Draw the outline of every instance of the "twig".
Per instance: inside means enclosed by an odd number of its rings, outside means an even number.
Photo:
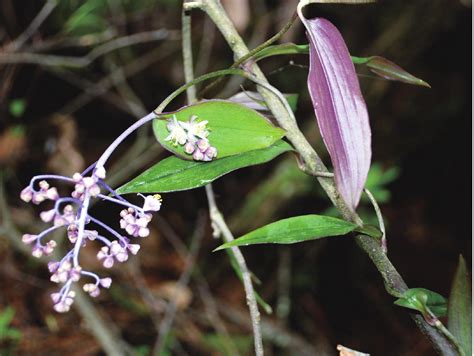
[[[256,356],[263,356],[263,345],[260,327],[260,316],[250,275],[243,256],[238,248],[231,248],[240,270],[242,274],[242,278],[252,321],[255,349]],[[183,32],[183,59],[186,82],[192,82],[194,78],[191,41],[191,17],[185,13],[184,8],[186,1],[184,1],[183,6],[182,26]],[[227,242],[234,239],[216,205],[213,189],[211,183],[205,187],[208,202],[210,218],[213,224],[215,224],[222,235]],[[190,103],[196,102],[196,94],[195,87],[193,86],[186,89],[188,101]]]
[[[25,31],[6,47],[6,51],[16,51],[21,48],[26,41],[36,32],[41,25],[47,18],[57,5],[59,0],[48,0],[40,11],[30,24]]]
[[[291,115],[273,92],[259,85],[258,90],[262,96],[281,127],[286,130],[286,136],[293,145],[307,168],[311,172],[327,172],[325,165],[301,132]],[[385,253],[378,242],[372,238],[364,235],[357,235],[356,239],[357,243],[368,255],[382,275],[387,291],[393,295],[401,295],[408,287]],[[248,55],[249,51],[218,0],[202,0],[193,2],[192,8],[201,8],[214,22],[237,57],[240,58]],[[437,351],[442,352],[447,355],[456,355],[455,348],[445,336],[426,322],[420,315],[411,315],[415,322],[422,332],[426,334]],[[330,199],[345,219],[361,225],[362,221],[359,216],[348,207],[338,193],[333,180],[328,178],[318,177],[318,180]],[[260,80],[268,82],[256,63],[251,68],[253,74]]]
[[[100,80],[94,85],[88,88],[84,92],[61,108],[60,112],[66,114],[72,114],[98,96],[104,96],[114,84],[111,74]],[[175,50],[175,46],[163,48],[160,46],[123,67],[122,69],[126,78],[128,78],[139,73],[157,61],[171,54]],[[126,112],[130,112],[124,104],[119,107],[124,109]]]
[[[364,188],[364,190],[372,204],[374,208],[378,221],[379,227],[382,233],[381,242],[381,247],[385,254],[387,253],[387,242],[385,226],[383,217],[379,206],[375,198],[371,192],[366,188]]]
[[[154,30],[156,31],[143,32],[115,39],[105,43],[93,49],[89,53],[82,57],[68,56],[53,55],[25,52],[4,52],[0,53],[0,64],[14,63],[37,64],[44,66],[78,68],[82,68],[87,66],[101,56],[118,49],[131,46],[136,44],[167,39],[176,41],[177,37],[175,32],[164,29]]]
[[[260,315],[256,301],[254,289],[252,284],[251,275],[248,269],[244,258],[239,248],[233,246],[231,250],[235,258],[241,272],[248,305],[252,322],[252,328],[254,336],[255,352],[257,356],[263,355],[263,349],[262,336],[260,326]],[[220,233],[221,233],[225,242],[230,242],[234,240],[234,238],[216,204],[214,194],[210,185],[205,186],[209,204],[210,217],[215,229]]]
[[[194,267],[201,242],[204,235],[205,220],[202,214],[198,218],[195,230],[192,237],[189,253],[186,258],[186,262],[184,270],[176,284],[177,288],[175,291],[174,296],[178,292],[179,288],[186,286],[189,282]],[[177,309],[177,305],[175,301],[176,297],[172,296],[166,309],[165,314],[159,328],[159,333],[154,349],[153,354],[158,356],[161,355],[170,329]]]

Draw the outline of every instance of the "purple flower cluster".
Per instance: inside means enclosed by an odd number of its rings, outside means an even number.
[[[86,176],[92,167],[81,174],[76,172],[72,178],[55,175],[43,175],[34,177],[28,186],[21,191],[21,199],[37,205],[46,201],[50,201],[54,204],[53,208],[40,213],[41,220],[53,225],[38,234],[23,234],[22,242],[32,246],[32,255],[38,258],[52,254],[57,244],[54,240],[45,241],[50,233],[59,229],[65,229],[69,241],[72,245],[71,249],[58,261],[52,261],[48,263],[48,268],[51,274],[50,281],[63,285],[61,289],[51,295],[55,311],[60,312],[67,312],[74,301],[75,293],[71,288],[72,284],[86,278],[90,280],[83,284],[83,290],[93,297],[97,297],[100,293],[100,288],[109,288],[112,282],[111,278],[101,278],[95,273],[84,270],[79,262],[80,250],[88,243],[98,243],[102,245],[97,253],[97,257],[105,268],[111,268],[115,262],[125,262],[130,254],[136,255],[141,245],[130,243],[130,239],[106,224],[90,215],[88,210],[91,199],[96,198],[123,206],[125,208],[120,214],[120,227],[131,237],[147,237],[150,232],[147,226],[152,218],[151,212],[159,211],[161,206],[161,199],[160,195],[146,196],[141,195],[144,199],[143,208],[132,204],[119,195],[104,182],[106,174],[104,166],[95,166],[91,175]],[[74,189],[70,196],[61,197],[55,187],[50,187],[50,180],[57,180],[69,183],[74,185]],[[108,195],[100,193],[103,189]],[[88,229],[92,224],[95,229]]]
[[[184,146],[184,150],[187,154],[192,155],[194,160],[199,161],[210,161],[217,156],[217,149],[210,145],[208,138],[209,133],[207,126],[208,121],[196,121],[197,116],[193,115],[188,121],[178,121],[175,115],[168,121],[167,128],[170,133],[165,139],[165,141],[171,141],[174,146],[178,146],[179,145]]]

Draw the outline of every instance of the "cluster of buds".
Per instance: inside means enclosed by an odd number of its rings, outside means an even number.
[[[165,139],[165,141],[170,141],[175,146],[179,145],[184,146],[184,150],[187,154],[192,155],[193,159],[197,161],[210,161],[217,156],[217,150],[215,147],[211,146],[208,139],[209,133],[207,126],[208,121],[197,121],[197,116],[193,115],[188,121],[179,121],[174,114],[167,124],[167,128],[170,133]]]
[[[32,255],[38,258],[52,254],[57,244],[54,240],[45,241],[50,233],[58,229],[65,229],[69,241],[72,245],[69,251],[60,260],[49,262],[48,267],[51,274],[51,281],[62,285],[61,289],[51,295],[55,311],[60,312],[68,312],[74,301],[75,293],[71,288],[73,284],[88,278],[82,289],[94,298],[100,294],[100,288],[109,288],[112,281],[109,277],[101,278],[95,273],[85,270],[79,262],[80,250],[88,243],[97,243],[101,245],[97,257],[102,263],[105,268],[111,268],[115,262],[125,262],[128,258],[130,253],[134,255],[139,251],[140,245],[130,243],[130,239],[103,222],[90,215],[88,209],[91,199],[96,198],[126,207],[120,214],[120,225],[130,237],[147,237],[150,232],[147,226],[152,218],[151,212],[160,211],[162,198],[158,195],[146,196],[140,195],[144,200],[143,207],[136,206],[120,196],[103,181],[106,175],[104,167],[95,167],[91,175],[86,175],[93,167],[84,172],[74,174],[72,178],[55,175],[44,175],[34,177],[20,195],[22,200],[36,204],[47,201],[51,201],[54,207],[40,213],[41,219],[47,223],[52,223],[51,227],[38,234],[23,234],[22,242],[32,246]],[[50,187],[50,180],[57,180],[74,185],[74,189],[70,196],[61,197],[55,187]],[[94,225],[96,229],[85,229],[90,225]],[[102,194],[100,190],[105,190],[108,194]]]

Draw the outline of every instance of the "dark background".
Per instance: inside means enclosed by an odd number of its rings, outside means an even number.
[[[470,170],[471,70],[471,7],[462,1],[383,1],[370,6],[313,6],[307,16],[323,16],[338,25],[352,54],[357,56],[382,55],[431,84],[431,89],[381,80],[362,67],[357,68],[370,113],[373,138],[373,161],[382,170],[399,172],[389,183],[380,184],[388,196],[380,204],[387,222],[389,257],[410,287],[423,287],[448,296],[459,253],[471,264],[470,198]],[[10,306],[16,311],[10,327],[21,331],[21,337],[0,340],[0,354],[99,354],[103,352],[81,316],[74,310],[64,316],[53,313],[48,295],[53,291],[45,266],[24,254],[16,242],[23,233],[42,230],[37,214],[40,210],[22,203],[17,197],[32,175],[51,172],[69,175],[93,162],[114,138],[138,117],[141,109],[130,109],[129,103],[151,110],[183,81],[179,34],[172,32],[169,40],[138,44],[103,55],[82,69],[19,63],[0,64],[0,144],[2,219],[0,234],[0,312]],[[250,267],[262,283],[257,290],[277,311],[263,318],[273,337],[264,339],[268,355],[302,354],[308,348],[318,354],[334,354],[337,343],[375,355],[431,355],[435,353],[404,310],[394,305],[372,263],[348,236],[289,246],[257,246],[242,249]],[[174,290],[186,300],[179,305],[167,347],[169,354],[224,354],[221,335],[207,319],[206,299],[201,289],[209,291],[232,341],[243,355],[252,353],[252,344],[243,289],[223,252],[211,252],[218,244],[205,217],[207,204],[203,189],[164,195],[164,205],[137,259],[112,271],[115,287],[92,303],[96,313],[113,323],[118,334],[140,354],[148,354],[153,348],[163,311],[151,308],[152,300],[166,301],[170,290]],[[328,212],[329,204],[314,180],[297,171],[294,159],[288,155],[267,164],[232,173],[214,184],[219,206],[236,236],[275,220],[300,214]],[[180,3],[173,1],[97,1],[82,22],[70,25],[82,2],[63,0],[20,51],[78,57],[86,55],[95,46],[86,44],[103,36],[113,38],[163,28],[180,31]],[[283,92],[300,94],[297,117],[305,134],[329,163],[320,139],[306,87],[307,61],[305,56],[266,58],[261,65],[271,82]],[[245,11],[246,0],[226,3],[246,42],[253,48],[278,31],[290,17],[297,1],[250,1],[248,16]],[[233,56],[221,37],[201,12],[193,12],[193,35],[197,75],[231,65]],[[126,181],[167,155],[157,147],[148,128],[121,147],[114,157],[115,187]],[[8,49],[8,45],[30,24],[44,2],[1,0],[0,5],[0,59]],[[205,229],[197,261],[202,277],[195,273],[186,287],[176,283],[187,266],[175,247],[180,241],[188,246],[196,227]],[[144,66],[123,84],[106,86],[102,80],[119,67],[126,72],[138,64]],[[284,41],[307,42],[299,22],[285,36]],[[239,90],[240,83],[233,81],[215,90],[213,94],[225,97]],[[92,211],[112,223],[117,215],[99,205]],[[369,220],[374,218],[368,203],[363,201],[359,210]],[[287,347],[278,342],[284,336],[294,337]],[[120,160],[132,146],[136,155]],[[14,102],[25,108],[18,114],[13,111]],[[184,104],[183,96],[172,105],[177,108]],[[94,264],[94,253],[85,256]]]

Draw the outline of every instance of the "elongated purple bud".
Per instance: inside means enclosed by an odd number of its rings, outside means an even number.
[[[310,66],[308,78],[308,86],[321,134],[330,155],[334,169],[335,179],[338,190],[350,209],[355,210],[359,202],[367,177],[370,166],[371,156],[371,134],[367,109],[350,55],[342,36],[335,26],[327,20],[320,18],[310,19],[304,18],[299,8],[299,15],[306,28],[310,44]]]

